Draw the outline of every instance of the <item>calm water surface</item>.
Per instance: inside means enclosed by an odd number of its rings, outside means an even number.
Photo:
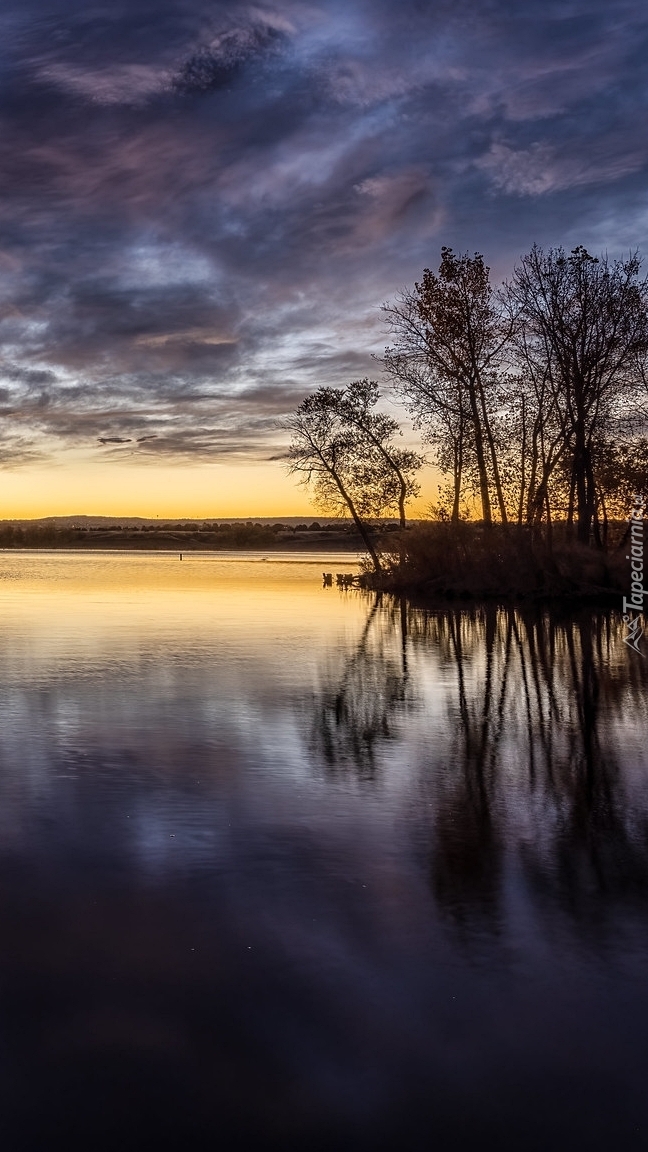
[[[619,619],[461,608],[433,613],[321,585],[321,570],[350,571],[356,564],[347,557],[251,556],[0,553],[0,1134],[3,1149],[260,1149],[638,1149],[648,1147],[648,772],[646,708],[647,661],[624,647]]]

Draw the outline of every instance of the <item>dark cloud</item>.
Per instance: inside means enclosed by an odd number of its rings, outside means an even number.
[[[116,453],[187,458],[223,454],[266,458],[276,447],[275,421],[311,387],[376,373],[370,357],[384,342],[378,306],[437,260],[441,243],[484,251],[498,276],[535,240],[617,250],[645,243],[648,140],[639,128],[646,116],[645,60],[648,12],[637,0],[493,0],[489,3],[352,0],[314,4],[292,0],[255,4],[222,0],[118,0],[98,10],[70,0],[7,0],[0,15],[3,50],[0,85],[0,406],[10,427],[0,459],[18,462],[66,445]]]
[[[182,93],[205,93],[229,86],[251,63],[262,59],[272,51],[278,51],[287,37],[280,30],[268,24],[251,22],[246,26],[232,29],[215,38],[212,42],[190,56],[172,79],[172,87]]]

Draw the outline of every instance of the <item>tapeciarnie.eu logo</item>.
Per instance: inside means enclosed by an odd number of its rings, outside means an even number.
[[[643,623],[644,599],[646,592],[643,585],[643,534],[645,499],[644,495],[636,495],[630,521],[630,552],[625,558],[630,560],[631,586],[630,597],[623,597],[623,619],[627,627],[627,632],[623,639],[625,644],[634,649],[639,655],[644,656],[638,645],[644,633]]]
[[[624,638],[624,643],[631,647],[642,656],[644,655],[640,650],[639,643],[644,631],[641,625],[641,617],[638,616],[633,619],[626,615],[623,620],[627,622],[627,633]]]

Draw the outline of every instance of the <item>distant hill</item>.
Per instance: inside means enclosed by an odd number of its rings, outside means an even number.
[[[125,528],[171,526],[176,529],[180,524],[198,527],[207,524],[260,524],[264,526],[278,524],[293,528],[303,524],[337,525],[344,527],[351,524],[351,520],[317,515],[304,516],[240,517],[227,517],[217,516],[171,518],[159,516],[154,518],[118,516],[97,516],[81,514],[77,515],[55,516],[27,519],[10,519],[0,520],[0,526],[44,528],[107,528],[113,526]],[[386,518],[383,523],[396,523],[394,519]]]

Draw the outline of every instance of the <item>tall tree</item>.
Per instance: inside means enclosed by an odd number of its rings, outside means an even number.
[[[490,286],[489,271],[480,253],[457,255],[449,247],[443,247],[438,275],[425,268],[422,281],[403,293],[396,304],[384,308],[396,344],[385,351],[385,366],[408,403],[416,421],[443,449],[447,458],[450,446],[456,480],[454,509],[458,508],[460,488],[467,455],[474,456],[483,521],[491,524],[493,495],[502,521],[508,520],[493,421],[493,404],[497,389],[497,370],[511,332],[510,322]]]
[[[545,522],[550,540],[552,519],[555,511],[552,500],[556,486],[555,476],[564,451],[563,429],[557,414],[555,400],[548,387],[546,373],[536,372],[534,362],[528,363],[522,355],[521,372],[503,377],[500,388],[501,411],[498,415],[498,432],[501,445],[501,469],[505,495],[511,514],[519,525],[525,524],[533,528]],[[519,352],[523,350],[525,344],[520,340]]]
[[[551,413],[554,426],[560,430],[544,465],[553,467],[559,457],[569,461],[570,478],[567,517],[570,523],[576,514],[578,541],[589,543],[593,535],[599,544],[597,510],[598,501],[594,445],[606,436],[616,416],[630,399],[641,379],[641,366],[648,351],[648,281],[640,276],[640,261],[635,254],[624,260],[592,257],[581,245],[567,255],[561,247],[544,251],[535,245],[519,264],[506,291],[510,309],[520,318],[524,360],[544,386],[543,415]]]

